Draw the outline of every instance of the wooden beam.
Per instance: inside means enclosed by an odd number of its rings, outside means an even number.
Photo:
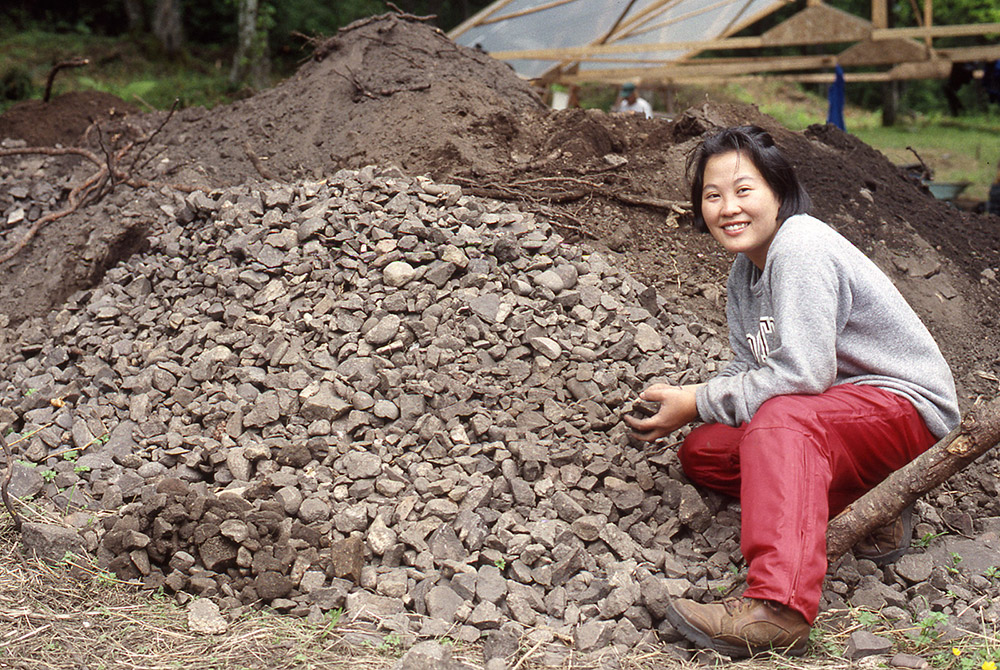
[[[552,0],[551,2],[545,3],[506,14],[487,18],[480,21],[478,25],[482,26],[522,17],[542,12],[551,9],[560,7],[578,1],[576,0]]]
[[[926,38],[969,36],[980,36],[1000,34],[1000,23],[987,23],[985,24],[964,24],[929,26],[904,28],[876,29],[872,31],[871,36],[872,40],[879,40],[895,38],[909,38],[913,39]]]
[[[513,2],[515,0],[500,0],[487,6],[465,21],[448,33],[448,37],[453,40],[466,32],[473,27],[480,25],[481,21],[502,9]]]
[[[684,64],[668,63],[661,66],[647,67],[586,70],[579,72],[574,79],[579,82],[623,81],[636,78],[646,81],[674,81],[683,77],[721,77],[755,73],[832,68],[836,65],[836,57],[831,55],[825,56],[781,57],[764,57],[750,61],[743,59],[737,59],[727,62],[719,62],[702,65],[699,59]]]
[[[956,62],[989,61],[1000,59],[1000,45],[990,45],[986,46],[948,48],[942,49],[937,49],[936,52],[940,57]]]
[[[765,47],[812,45],[815,35],[797,35],[793,33],[782,35],[782,40],[767,40],[763,37],[746,37],[696,41],[661,42],[644,44],[623,44],[617,43],[545,49],[495,51],[490,54],[500,60],[550,60],[554,61],[584,59],[592,56],[663,51],[697,51],[721,49],[749,49]],[[897,28],[871,31],[871,40],[876,41],[921,38],[928,34],[932,37],[943,37],[1000,34],[1000,23],[988,24],[974,24],[917,28]],[[849,41],[832,32],[824,43],[834,44]]]
[[[843,67],[873,65],[889,65],[897,63],[928,60],[930,56],[928,49],[919,43],[909,40],[892,39],[878,41],[868,40],[855,44],[839,54],[838,61]]]

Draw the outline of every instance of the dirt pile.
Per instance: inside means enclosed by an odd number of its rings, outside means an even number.
[[[877,260],[929,325],[956,371],[964,406],[996,392],[1000,347],[993,321],[998,299],[996,219],[958,212],[935,200],[871,149],[832,128],[791,133],[751,107],[713,104],[690,110],[673,123],[578,110],[547,112],[510,70],[418,23],[388,16],[359,22],[324,44],[293,80],[212,113],[188,109],[172,117],[146,151],[158,158],[140,174],[154,184],[137,192],[120,186],[111,197],[51,224],[0,270],[0,423],[18,430],[16,489],[62,515],[120,574],[223,600],[236,611],[258,601],[307,617],[344,604],[352,615],[375,611],[385,629],[411,638],[446,634],[485,640],[503,657],[524,635],[555,663],[567,650],[626,649],[642,641],[677,639],[658,610],[661,592],[707,598],[739,581],[738,506],[689,487],[671,452],[646,452],[628,443],[618,419],[631,395],[651,380],[694,381],[714,372],[727,356],[722,296],[729,259],[686,225],[683,160],[704,134],[720,126],[753,123],[767,127],[794,160],[821,216]],[[890,607],[900,626],[910,626],[932,607],[950,614],[979,617],[978,597],[997,595],[985,573],[996,544],[996,461],[986,460],[919,504],[917,537],[952,531],[977,540],[942,539],[885,571],[849,557],[831,574],[826,603]],[[93,170],[71,157],[7,156],[0,186],[0,240],[7,248],[40,216],[64,206],[67,191]],[[155,129],[167,116],[128,116],[128,123]],[[211,186],[211,194],[182,192],[170,185]],[[965,558],[954,572],[943,567],[954,550]]]
[[[138,108],[113,95],[95,91],[83,92],[70,92],[56,97],[48,102],[29,100],[14,105],[0,116],[0,138],[16,138],[24,140],[29,146],[75,145],[80,142],[85,132],[95,123],[107,124],[114,119],[138,113]]]
[[[164,142],[172,147],[168,155],[176,165],[194,168],[212,185],[240,183],[259,176],[248,155],[260,158],[265,173],[281,179],[321,178],[343,168],[359,168],[368,164],[395,165],[410,174],[446,174],[458,169],[496,169],[509,163],[512,141],[528,126],[547,112],[537,95],[509,67],[475,50],[454,44],[440,31],[428,25],[392,17],[356,22],[317,46],[314,57],[300,68],[296,76],[269,90],[227,107],[225,112],[185,109],[166,130]]]

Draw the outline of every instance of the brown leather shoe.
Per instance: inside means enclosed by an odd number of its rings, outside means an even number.
[[[912,533],[912,518],[913,506],[911,503],[895,521],[878,529],[858,542],[852,550],[857,559],[867,559],[873,561],[876,565],[883,566],[894,561],[904,554],[909,549]]]
[[[680,634],[700,647],[713,649],[731,657],[749,657],[761,652],[774,651],[801,657],[805,652],[811,627],[800,613],[784,605],[766,600],[730,597],[719,603],[703,604],[687,599],[672,599],[668,604],[666,615],[668,620]]]

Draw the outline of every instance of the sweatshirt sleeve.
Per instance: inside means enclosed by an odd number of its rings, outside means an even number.
[[[779,395],[821,393],[834,384],[837,373],[837,336],[847,317],[851,300],[850,282],[832,254],[823,252],[822,245],[805,244],[773,254],[765,270],[767,277],[762,304],[769,305],[774,324],[774,330],[766,358],[730,374],[730,368],[707,382],[696,394],[698,409],[702,419],[736,426],[748,421],[766,400]],[[734,353],[739,361],[745,356],[737,347],[747,348],[745,342],[734,342]],[[730,317],[730,325],[741,322],[737,313]],[[742,333],[731,333],[731,339],[739,340]]]

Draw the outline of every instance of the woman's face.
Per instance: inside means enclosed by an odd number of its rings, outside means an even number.
[[[759,268],[763,269],[768,248],[778,229],[777,215],[781,203],[752,161],[741,152],[733,151],[710,157],[705,165],[701,205],[703,217],[710,233],[727,251],[744,254]]]

